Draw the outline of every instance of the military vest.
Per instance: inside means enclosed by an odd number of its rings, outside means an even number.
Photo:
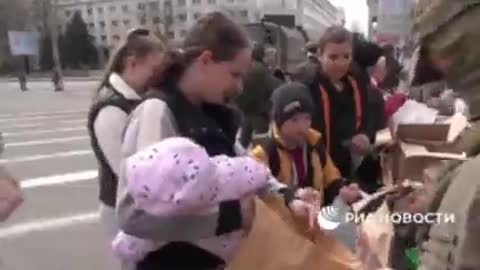
[[[437,190],[429,211],[439,213],[441,218],[438,223],[431,225],[421,246],[422,253],[421,260],[422,269],[429,270],[461,270],[480,269],[480,180],[478,176],[480,172],[480,156],[476,148],[473,159],[464,163],[457,163],[448,168],[443,175],[438,184]],[[471,133],[466,135],[469,140],[476,139],[480,133],[477,125]],[[450,216],[453,220],[445,220],[445,216]]]

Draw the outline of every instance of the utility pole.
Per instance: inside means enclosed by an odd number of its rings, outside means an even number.
[[[54,65],[54,73],[55,73],[54,77],[58,80],[54,91],[63,91],[64,89],[63,79],[63,75],[58,44],[58,34],[57,11],[57,6],[58,0],[44,0],[47,5],[48,17],[47,19],[49,23],[49,29],[52,45],[52,53]]]

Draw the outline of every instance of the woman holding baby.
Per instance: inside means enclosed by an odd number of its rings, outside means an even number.
[[[255,167],[249,158],[228,159],[236,156],[235,141],[239,118],[226,104],[241,93],[243,76],[250,66],[251,58],[250,42],[243,29],[221,13],[215,12],[206,15],[197,21],[185,38],[182,48],[171,56],[172,63],[162,76],[161,92],[152,92],[133,112],[124,136],[123,151],[126,157],[132,157],[123,161],[119,185],[119,202],[117,208],[121,231],[114,244],[114,248],[120,255],[137,262],[137,270],[162,269],[224,269],[229,257],[223,249],[237,245],[238,236],[253,222],[252,200],[241,200],[241,195],[252,194],[261,182],[273,190],[291,199],[294,194],[269,176],[269,171],[262,166]],[[161,181],[162,177],[168,177],[168,185],[174,185],[175,179],[184,179],[185,183],[174,186],[171,194],[164,194],[165,203],[174,208],[142,207],[148,204],[153,189],[165,192],[166,187],[155,188],[159,182],[134,187],[130,184],[136,177],[142,180]],[[205,172],[211,172],[211,179],[216,179],[223,183],[204,183],[215,190],[212,197],[211,189],[199,194],[197,189],[188,188],[187,182],[200,183],[206,176]],[[237,189],[222,190],[227,180],[237,174],[245,174],[249,177],[242,177],[246,182]],[[216,205],[188,214],[188,206],[208,198]],[[170,137],[185,137],[196,143],[197,147],[184,143],[161,143]],[[166,174],[173,173],[173,176],[141,177],[140,167]],[[201,161],[205,154],[218,160],[219,164],[214,164],[220,169],[210,168]],[[161,165],[155,166],[157,158],[166,157]],[[165,165],[170,159],[172,166],[180,166],[175,170]],[[179,190],[181,186],[186,187],[184,191]],[[149,153],[145,156],[136,152]],[[190,191],[199,196],[194,198]]]

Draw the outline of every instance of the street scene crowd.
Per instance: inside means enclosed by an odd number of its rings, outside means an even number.
[[[340,26],[330,26],[318,40],[312,40],[305,44],[303,61],[290,70],[282,69],[278,62],[278,49],[266,42],[251,39],[243,27],[221,12],[210,12],[199,18],[187,33],[181,44],[172,44],[143,27],[131,30],[113,54],[88,109],[88,138],[98,166],[100,221],[105,237],[104,247],[118,264],[118,269],[133,270],[175,269],[218,270],[396,269],[461,270],[480,269],[480,185],[478,181],[480,138],[477,122],[480,115],[480,57],[479,42],[480,1],[417,0],[415,14],[416,50],[399,52],[394,46],[382,46]],[[0,217],[3,222],[23,206],[22,186],[13,169],[0,167]],[[56,72],[53,77],[56,90],[60,81]],[[22,91],[26,89],[24,78],[20,78]]]

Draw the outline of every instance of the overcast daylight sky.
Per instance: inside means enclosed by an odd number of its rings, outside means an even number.
[[[351,29],[352,25],[358,25],[363,33],[367,33],[368,29],[368,10],[366,0],[330,0],[331,3],[337,6],[344,7],[346,12],[346,27]]]

